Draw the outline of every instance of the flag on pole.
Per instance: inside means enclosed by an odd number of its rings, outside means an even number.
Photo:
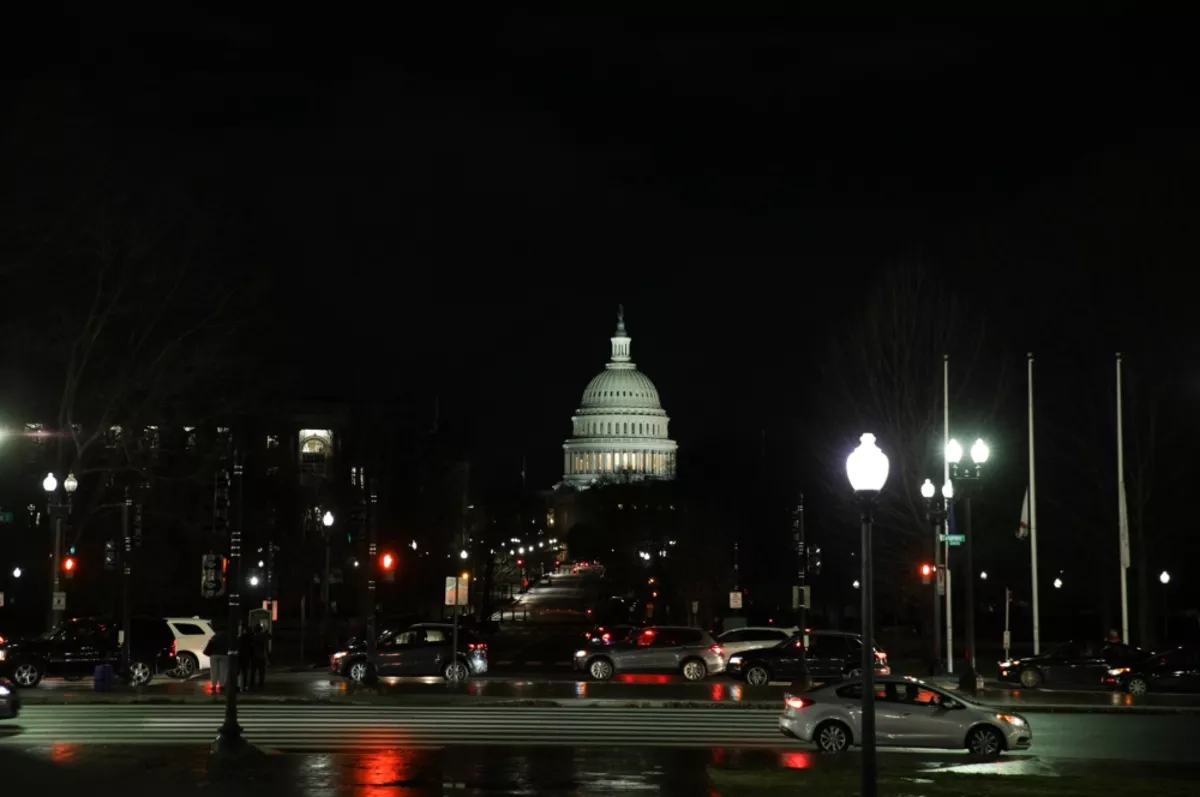
[[[1023,502],[1019,526],[1016,532],[1016,537],[1021,540],[1025,540],[1029,537],[1030,527],[1030,495],[1028,487]]]

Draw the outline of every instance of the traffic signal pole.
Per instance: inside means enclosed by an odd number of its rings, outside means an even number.
[[[131,640],[131,613],[130,587],[132,563],[132,543],[130,529],[130,520],[131,498],[127,487],[121,510],[121,517],[123,544],[121,556],[122,582],[122,620],[123,638],[121,652],[122,672],[128,672],[130,660]]]

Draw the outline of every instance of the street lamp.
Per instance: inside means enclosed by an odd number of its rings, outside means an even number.
[[[327,528],[331,528],[334,524],[335,520],[332,512],[327,510],[324,514],[322,520],[323,525]]]
[[[1165,585],[1169,584],[1171,578],[1169,573],[1165,570],[1160,574],[1159,579],[1161,584]]]
[[[78,489],[78,481],[72,471],[68,475],[64,481],[63,486],[65,490],[68,494],[72,494]]]
[[[257,587],[259,583],[259,577],[256,575],[252,575],[249,579],[249,584],[253,587]]]
[[[974,572],[973,559],[973,541],[971,499],[977,488],[983,465],[989,460],[990,450],[982,438],[977,438],[970,448],[971,465],[962,464],[963,448],[954,438],[946,446],[946,458],[951,470],[951,478],[955,485],[955,489],[965,501],[965,541],[968,573]],[[967,665],[960,680],[960,689],[976,695],[979,687],[976,670],[974,579],[968,578],[966,585],[966,601]]]
[[[18,566],[13,569],[12,574],[13,578],[17,579],[21,578],[23,570]]]
[[[460,553],[460,559],[465,560],[469,558],[469,554],[467,550],[463,549]]]
[[[1165,570],[1160,573],[1159,580],[1163,586],[1164,608],[1164,636],[1169,642],[1170,636],[1170,624],[1171,614],[1169,598],[1169,591],[1167,588],[1171,578],[1170,574]]]
[[[57,490],[58,482],[53,473],[48,473],[42,483],[43,490],[48,494],[52,494]]]
[[[846,471],[860,515],[862,530],[861,614],[862,618],[862,683],[861,716],[863,758],[860,797],[875,797],[877,789],[875,750],[876,745],[874,699],[875,662],[873,640],[873,586],[872,537],[873,514],[879,494],[886,483],[889,470],[889,460],[876,444],[874,435],[868,433],[861,436],[859,446],[847,458]]]
[[[859,589],[861,585],[859,580],[855,579],[857,580],[854,580],[852,585],[854,589]]]
[[[931,674],[940,674],[942,652],[941,599],[945,592],[944,569],[942,558],[942,530],[945,525],[949,503],[953,496],[953,488],[950,482],[944,484],[941,491],[942,495],[940,500],[935,498],[936,488],[930,479],[926,479],[919,490],[926,503],[926,518],[931,523],[933,534],[935,581],[933,596],[933,652]]]
[[[1057,589],[1061,589],[1063,585],[1062,578],[1056,577],[1052,585]]]
[[[71,508],[71,495],[79,485],[73,474],[68,475],[64,487],[67,497],[66,504],[60,500],[57,493],[59,482],[51,471],[43,478],[42,487],[47,494],[48,508],[47,515],[51,518],[53,538],[53,568],[50,619],[49,624],[51,628],[56,627],[61,621],[63,609],[64,597],[61,587],[61,577],[63,558],[64,525]]]
[[[986,571],[981,571],[980,575],[980,579],[986,581],[988,577],[988,575]]]

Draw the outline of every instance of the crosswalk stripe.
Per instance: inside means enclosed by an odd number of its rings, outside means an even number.
[[[777,730],[777,711],[757,710],[568,708],[459,706],[431,707],[262,706],[250,705],[240,708],[239,721],[248,740],[268,748],[282,750],[343,750],[403,746],[502,745],[643,746],[710,746],[777,747],[785,743]],[[39,706],[26,708],[16,724],[20,732],[0,726],[0,744],[206,744],[212,741],[225,715],[223,706],[166,706],[116,705],[108,706]]]

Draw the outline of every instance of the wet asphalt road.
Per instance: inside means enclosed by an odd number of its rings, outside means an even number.
[[[778,735],[777,711],[748,709],[672,709],[577,706],[556,708],[474,705],[425,707],[408,706],[256,705],[241,707],[240,722],[248,739],[263,748],[284,751],[359,751],[400,747],[523,746],[574,747],[632,746],[639,747],[750,748],[803,752],[811,748]],[[97,745],[146,746],[187,745],[202,747],[213,738],[224,714],[220,705],[30,706],[16,722],[0,723],[0,749],[56,746],[82,749]],[[1105,761],[1180,763],[1195,761],[1197,717],[1188,715],[1043,714],[1030,717],[1035,743],[1031,750],[1011,754],[1008,758],[1047,761],[1094,760]],[[937,757],[966,757],[952,751]]]

